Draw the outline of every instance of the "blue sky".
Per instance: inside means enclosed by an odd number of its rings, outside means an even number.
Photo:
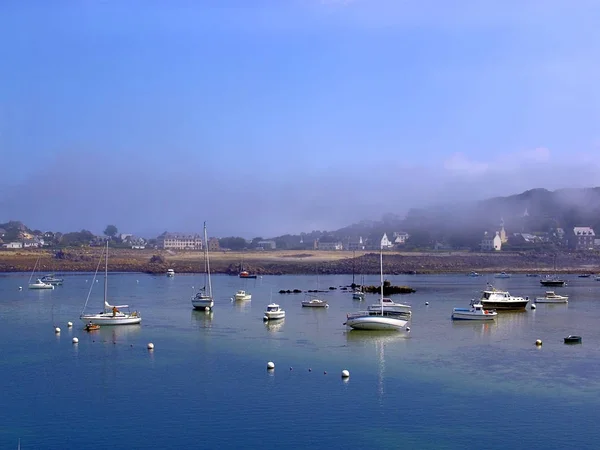
[[[123,231],[151,235],[164,231],[200,231],[205,219],[211,235],[269,236],[291,232],[332,229],[389,212],[402,214],[411,207],[518,193],[534,187],[554,188],[599,186],[600,110],[600,32],[594,20],[600,16],[600,4],[592,1],[479,1],[379,0],[59,1],[0,2],[0,165],[0,222],[15,218],[34,228],[68,231],[83,228],[100,233],[109,222]]]

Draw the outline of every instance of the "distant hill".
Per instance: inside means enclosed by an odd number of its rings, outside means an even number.
[[[387,214],[380,220],[365,220],[327,233],[328,237],[334,236],[339,239],[362,237],[380,238],[385,231],[391,239],[391,234],[396,231],[405,231],[412,235],[419,245],[431,244],[435,242],[444,242],[457,247],[472,247],[478,244],[484,231],[498,230],[502,221],[508,233],[537,231],[547,232],[557,228],[562,228],[567,231],[575,226],[591,226],[600,233],[600,187],[576,189],[565,189],[550,191],[542,188],[529,190],[519,194],[471,202],[460,201],[424,208],[411,209],[404,218],[394,214]]]

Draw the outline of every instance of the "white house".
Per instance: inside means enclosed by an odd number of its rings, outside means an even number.
[[[393,235],[394,240],[394,244],[398,245],[402,245],[405,244],[409,237],[410,237],[408,233],[404,232],[394,232]]]
[[[491,233],[485,232],[482,240],[480,245],[482,251],[500,251],[502,246],[502,240],[499,232],[495,232],[495,235]]]
[[[265,250],[275,250],[276,248],[276,242],[273,240],[262,240],[257,243],[257,245]]]
[[[382,249],[388,249],[392,248],[394,244],[388,238],[386,233],[385,232],[382,238],[381,237],[380,245]]]
[[[4,247],[8,249],[22,249],[23,247],[23,243],[21,242],[11,242],[4,244]]]

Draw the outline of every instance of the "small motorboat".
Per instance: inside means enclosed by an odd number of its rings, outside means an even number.
[[[235,295],[234,298],[236,301],[247,301],[251,300],[251,294],[246,292],[245,290],[238,290]]]
[[[471,277],[478,277],[480,276],[478,272],[472,271],[468,274]]]
[[[239,278],[254,279],[258,278],[257,277],[257,275],[251,274],[247,271],[243,271],[239,273]]]
[[[64,279],[56,277],[54,274],[49,274],[44,276],[39,280],[47,284],[58,285],[62,285],[64,280]]]
[[[365,298],[365,293],[360,289],[354,289],[352,293],[352,299],[354,300],[363,301]]]
[[[302,307],[324,308],[328,308],[329,304],[325,301],[317,298],[312,297],[314,298],[309,298],[303,301],[302,302]]]
[[[285,311],[281,309],[279,305],[275,303],[272,303],[268,305],[263,318],[264,321],[272,320],[276,320],[285,318]]]
[[[480,302],[472,302],[470,308],[453,308],[452,319],[455,320],[494,320],[497,316],[497,312],[494,310],[486,310]]]
[[[578,344],[582,343],[582,337],[580,336],[574,335],[570,335],[564,338],[564,343],[567,344]]]
[[[546,291],[545,296],[536,298],[536,303],[568,303],[568,296],[559,295],[557,294],[553,291]]]
[[[85,331],[89,331],[87,332],[98,330],[100,329],[100,326],[101,325],[90,322],[85,325]]]
[[[175,272],[174,269],[168,269],[166,273],[167,277],[173,277],[175,276]]]
[[[579,274],[578,277],[581,278],[587,278],[591,277],[591,274]]]
[[[500,272],[502,273],[495,274],[495,278],[499,278],[502,279],[507,278],[511,278],[511,275],[505,272]]]

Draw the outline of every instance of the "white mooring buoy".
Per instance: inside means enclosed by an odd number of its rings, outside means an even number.
[[[270,361],[267,364],[267,368],[268,370],[272,370],[276,367],[275,366],[274,362]]]
[[[535,303],[534,303],[532,304],[531,304],[530,308],[533,310],[535,310],[537,307]]]
[[[542,346],[542,341],[541,339],[537,339],[535,343],[536,346]]]
[[[153,350],[154,348],[154,344],[150,342],[150,343],[147,344],[147,349],[149,350]]]
[[[429,304],[429,302],[425,302],[425,305],[428,306]]]
[[[67,321],[67,325],[69,328],[73,327],[73,324],[70,320],[68,323]]]
[[[72,343],[74,344],[78,344],[79,341],[77,337],[73,337],[72,339]]]
[[[22,286],[19,286],[18,290],[21,291],[22,290]]]
[[[342,369],[341,376],[343,378],[349,378],[350,376],[350,375],[349,371],[344,369],[343,371]]]

